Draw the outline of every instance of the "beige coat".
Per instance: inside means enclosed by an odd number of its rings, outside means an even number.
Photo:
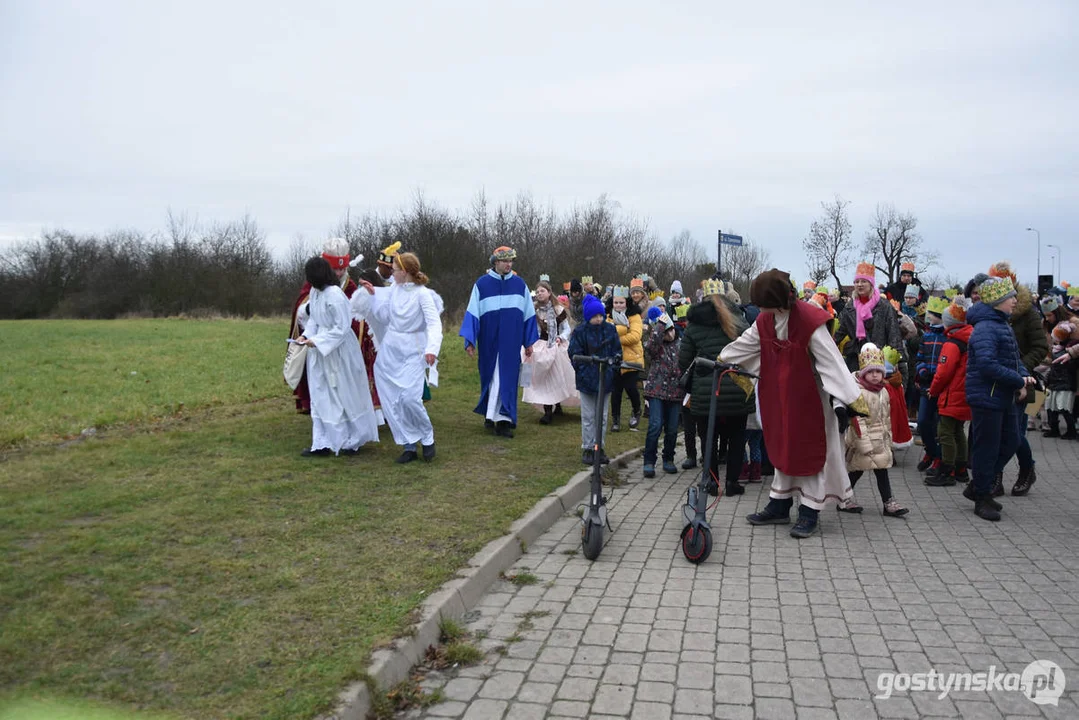
[[[851,419],[851,425],[845,435],[846,464],[849,472],[891,468],[893,464],[892,437],[889,395],[887,391],[872,392],[860,386],[862,395],[870,409],[869,417],[857,417]],[[860,438],[854,427],[856,423],[860,429]]]

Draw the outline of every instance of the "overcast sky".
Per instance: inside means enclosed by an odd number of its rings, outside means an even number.
[[[321,240],[348,208],[389,212],[407,204],[417,188],[445,208],[464,208],[480,188],[497,202],[525,190],[561,209],[607,194],[666,238],[687,227],[713,254],[716,228],[741,232],[770,248],[774,263],[804,277],[800,242],[824,201],[838,193],[848,200],[856,238],[862,238],[876,202],[914,212],[927,243],[939,251],[946,271],[966,278],[995,260],[1012,259],[1022,280],[1034,280],[1037,242],[1028,225],[1041,230],[1043,273],[1051,266],[1049,243],[1064,247],[1063,275],[1079,283],[1079,244],[1072,241],[1079,218],[1079,1],[900,2],[526,2],[173,2],[70,2],[0,0],[0,246],[56,226],[84,233],[126,227],[160,229],[168,207],[207,220],[230,220],[250,211],[280,252],[297,232]]]

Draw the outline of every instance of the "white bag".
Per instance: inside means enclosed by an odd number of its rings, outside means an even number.
[[[306,365],[306,355],[308,348],[306,344],[289,343],[285,359],[283,365],[283,372],[284,378],[289,387],[294,391],[299,384],[305,371]]]
[[[531,387],[534,367],[531,362],[524,362],[521,364],[520,375],[520,387],[525,388]]]

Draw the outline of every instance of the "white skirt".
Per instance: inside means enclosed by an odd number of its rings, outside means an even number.
[[[539,340],[532,347],[532,356],[524,360],[533,366],[530,386],[524,389],[522,398],[524,402],[540,406],[560,404],[572,407],[578,406],[580,401],[575,385],[575,373],[568,354],[567,346],[563,344],[548,345],[546,340]]]
[[[1060,412],[1062,411],[1071,412],[1074,405],[1075,395],[1074,391],[1051,391],[1047,394],[1047,398],[1045,404],[1046,411]]]

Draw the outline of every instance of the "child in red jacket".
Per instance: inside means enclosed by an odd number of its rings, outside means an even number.
[[[925,484],[931,486],[954,486],[957,481],[967,483],[969,479],[967,468],[969,456],[965,424],[973,418],[966,397],[967,345],[974,328],[966,322],[966,306],[958,299],[942,312],[945,340],[938,361],[937,369],[928,392],[930,397],[936,399],[939,413],[938,428],[938,438],[942,453],[942,462],[939,474],[926,478]]]

